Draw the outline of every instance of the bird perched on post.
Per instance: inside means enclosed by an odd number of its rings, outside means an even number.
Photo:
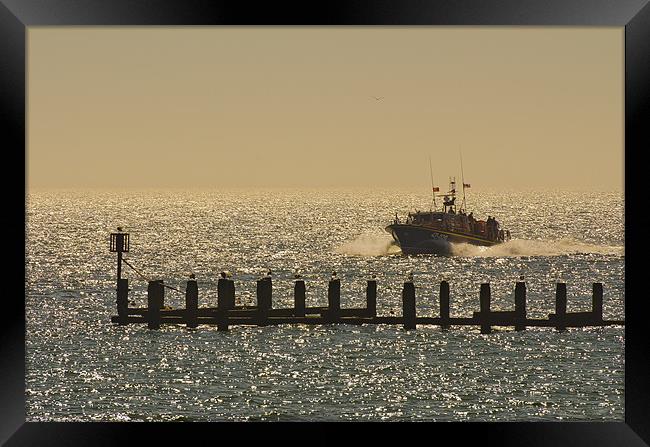
[[[411,272],[409,273],[407,278],[408,282],[413,282],[414,277],[413,272]]]
[[[524,279],[524,275],[520,275],[519,278],[520,281],[523,281]]]
[[[269,268],[266,274],[266,278],[271,279],[272,275],[272,272]]]
[[[118,232],[122,232],[123,231],[121,226],[118,226],[117,229]]]
[[[298,279],[302,278],[301,274],[296,270],[294,273],[294,279]]]
[[[375,280],[376,278],[376,274],[372,274],[371,277],[372,280]]]
[[[225,271],[222,271],[220,274],[221,278],[224,278],[225,279],[227,275]]]
[[[189,275],[190,279],[195,279],[196,277],[194,273],[192,273]]]
[[[338,272],[334,271],[331,276],[332,281],[333,280],[336,280],[337,278],[337,273]]]

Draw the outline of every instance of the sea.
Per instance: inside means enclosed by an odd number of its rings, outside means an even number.
[[[624,202],[622,192],[547,190],[471,190],[466,206],[478,219],[492,215],[511,232],[512,240],[492,248],[456,244],[450,256],[403,255],[384,228],[397,215],[431,208],[431,193],[416,189],[325,188],[215,189],[29,190],[26,200],[26,420],[33,421],[624,421],[624,327],[571,328],[561,333],[552,328],[530,328],[520,333],[505,327],[483,336],[477,327],[453,327],[446,332],[435,326],[419,326],[413,332],[396,325],[293,325],[262,327],[232,326],[227,333],[207,325],[191,330],[182,325],[163,325],[160,330],[149,330],[146,325],[116,326],[110,320],[116,313],[116,254],[109,251],[109,234],[119,226],[131,235],[123,276],[129,278],[131,306],[145,306],[147,280],[165,279],[165,305],[183,308],[185,283],[192,272],[199,282],[199,306],[216,306],[216,281],[223,270],[233,275],[238,305],[255,304],[256,280],[272,270],[274,308],[292,307],[294,275],[300,274],[307,284],[307,306],[327,306],[327,283],[334,271],[341,280],[342,307],[364,307],[366,280],[375,274],[378,282],[378,315],[400,315],[402,285],[411,273],[416,287],[417,316],[438,316],[440,281],[450,282],[451,316],[466,317],[479,310],[479,284],[490,282],[494,310],[513,310],[515,282],[523,275],[527,288],[528,316],[541,319],[554,312],[556,282],[567,283],[568,312],[591,309],[592,282],[604,283],[604,319],[624,319]]]

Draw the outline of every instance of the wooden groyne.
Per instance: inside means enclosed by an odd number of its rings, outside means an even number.
[[[560,331],[573,327],[624,325],[624,320],[603,320],[603,287],[601,283],[593,283],[592,294],[592,309],[588,312],[567,312],[567,295],[565,283],[556,283],[555,312],[549,314],[547,319],[528,318],[526,311],[526,284],[522,281],[516,282],[514,293],[514,311],[495,311],[491,309],[491,292],[489,283],[481,283],[479,294],[479,311],[474,312],[472,317],[451,317],[450,284],[446,281],[441,281],[439,291],[439,317],[418,317],[416,310],[416,296],[414,282],[410,279],[404,283],[402,291],[402,316],[377,316],[378,281],[373,278],[366,282],[366,306],[362,308],[345,308],[341,306],[341,281],[334,276],[328,282],[328,305],[324,307],[306,307],[306,282],[298,277],[293,284],[293,308],[273,308],[273,282],[270,276],[256,280],[256,306],[236,306],[234,281],[223,274],[217,284],[217,299],[214,307],[198,307],[199,287],[193,274],[187,282],[185,289],[185,308],[171,309],[164,304],[166,284],[161,280],[148,281],[147,306],[143,308],[129,307],[129,280],[121,277],[122,252],[128,251],[128,233],[111,233],[111,251],[118,252],[117,305],[117,315],[111,317],[111,322],[121,325],[138,323],[147,324],[149,329],[159,329],[162,324],[181,324],[193,329],[201,325],[216,325],[218,330],[225,331],[232,325],[264,326],[286,324],[306,324],[311,325],[334,324],[384,324],[401,325],[407,330],[414,330],[419,325],[433,325],[448,329],[454,326],[477,326],[482,334],[489,334],[493,327],[512,327],[517,331],[522,331],[529,327],[552,327]]]

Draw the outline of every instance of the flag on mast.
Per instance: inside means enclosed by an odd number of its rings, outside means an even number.
[[[439,192],[439,187],[434,187],[432,188],[433,192]]]
[[[470,188],[470,184],[466,183],[463,183],[463,186],[466,188]]]

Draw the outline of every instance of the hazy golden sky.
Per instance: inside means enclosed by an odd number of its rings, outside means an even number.
[[[622,189],[624,133],[624,28],[456,27],[92,27],[64,28],[32,27],[28,28],[28,187],[396,186],[429,188],[428,156],[432,156],[435,181],[445,187],[449,175],[460,175],[459,147],[463,154],[465,179],[472,187]]]

